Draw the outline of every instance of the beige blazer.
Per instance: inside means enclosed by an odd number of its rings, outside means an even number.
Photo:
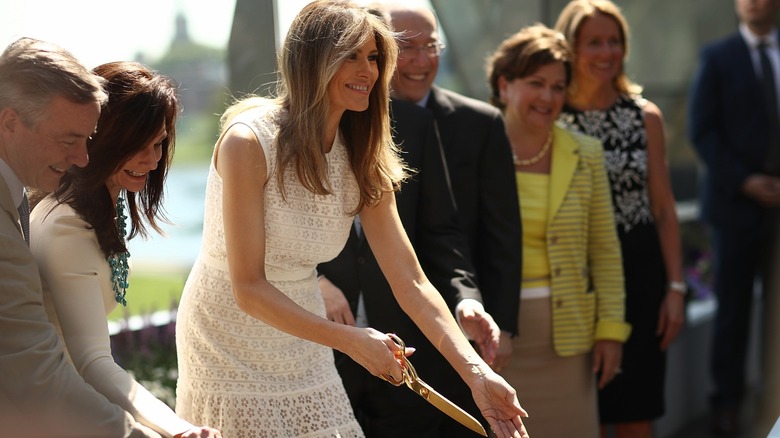
[[[157,433],[135,422],[131,416],[99,394],[80,377],[73,366],[65,360],[62,344],[52,324],[48,321],[42,302],[42,288],[38,269],[22,234],[17,210],[6,182],[0,177],[0,423],[2,436],[159,437]]]
[[[31,243],[31,250],[41,274],[43,289],[43,301],[48,317],[59,333],[71,362],[84,380],[112,402],[131,414],[135,420],[156,431],[166,438],[195,427],[179,417],[164,403],[155,397],[114,361],[112,354],[106,315],[117,306],[111,280],[111,270],[101,249],[95,232],[83,218],[67,203],[59,204],[53,196],[47,196],[32,211],[30,219],[30,231],[35,236]],[[129,298],[134,299],[131,292]]]

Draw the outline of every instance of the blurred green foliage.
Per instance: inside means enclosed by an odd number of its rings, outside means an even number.
[[[117,306],[108,316],[109,321],[120,321],[131,316],[151,314],[157,311],[175,309],[178,305],[186,279],[187,273],[154,273],[132,270],[129,279],[129,287],[127,295],[127,307]]]

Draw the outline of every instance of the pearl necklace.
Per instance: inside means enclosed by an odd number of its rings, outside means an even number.
[[[549,150],[551,146],[553,139],[552,129],[548,134],[547,140],[539,152],[534,156],[528,159],[519,159],[513,149],[513,162],[515,166],[522,167],[527,167],[537,163],[544,157]]]
[[[125,298],[129,284],[127,279],[129,271],[128,259],[131,254],[127,251],[117,254],[113,254],[107,257],[111,272],[112,287],[115,294],[115,301],[120,304],[126,306],[127,302]],[[120,238],[124,243],[126,236],[126,221],[127,217],[124,212],[124,200],[120,195],[117,199],[116,209],[117,213],[117,225],[119,232]]]

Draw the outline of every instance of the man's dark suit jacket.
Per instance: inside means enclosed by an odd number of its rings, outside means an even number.
[[[768,152],[768,114],[761,86],[755,72],[747,43],[738,32],[726,38],[706,46],[701,52],[700,64],[691,88],[688,119],[689,123],[688,132],[690,139],[707,168],[702,196],[702,217],[715,226],[737,227],[746,230],[755,229],[767,210],[756,201],[742,193],[741,187],[748,175],[762,173]]]
[[[459,222],[467,237],[472,258],[485,307],[502,330],[516,335],[518,325],[519,293],[521,285],[522,251],[522,235],[519,206],[511,148],[507,139],[501,114],[497,109],[485,103],[434,86],[426,105],[434,114],[445,151],[458,213]]]
[[[454,208],[433,126],[433,118],[429,111],[407,102],[393,100],[391,107],[395,142],[400,144],[404,161],[419,172],[404,183],[396,196],[399,215],[426,275],[441,294],[451,309],[465,297],[482,301],[473,279],[473,269],[469,263],[466,241],[458,226]],[[353,314],[357,313],[358,296],[362,290],[369,325],[379,331],[396,333],[410,346],[417,348],[412,362],[423,379],[435,381],[441,366],[450,366],[399,306],[365,238],[357,236],[354,226],[345,247],[334,260],[318,265],[318,272],[342,290],[350,304]]]

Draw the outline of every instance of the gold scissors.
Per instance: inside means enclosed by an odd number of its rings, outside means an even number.
[[[396,381],[393,377],[388,374],[379,376],[383,379],[396,386],[399,386],[404,383],[412,390],[442,412],[449,416],[471,430],[485,437],[488,436],[483,426],[475,418],[458,406],[440,394],[418,377],[417,373],[414,367],[405,355],[405,343],[401,338],[392,333],[386,334],[399,346],[403,349],[400,358],[403,376],[401,381]]]

